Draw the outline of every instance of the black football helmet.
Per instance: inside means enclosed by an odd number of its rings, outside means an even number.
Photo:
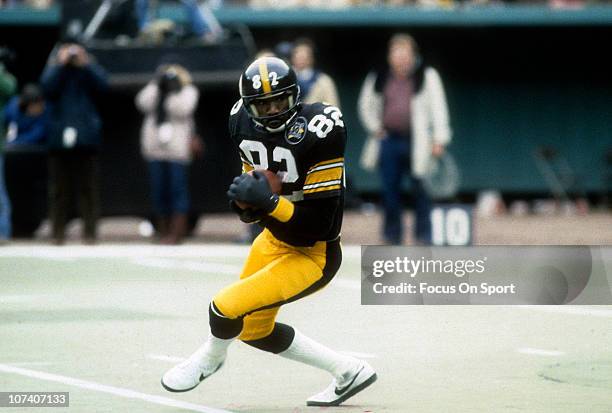
[[[293,69],[284,61],[275,57],[262,57],[250,64],[240,77],[239,90],[244,106],[251,118],[271,131],[282,130],[297,112],[300,95],[299,87],[297,83],[297,77]],[[260,100],[286,98],[285,109],[277,113],[270,115],[259,113],[256,103]]]

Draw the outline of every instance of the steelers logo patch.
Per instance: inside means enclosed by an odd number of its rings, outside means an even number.
[[[298,117],[294,123],[287,129],[285,134],[285,138],[288,143],[293,145],[297,144],[301,142],[305,136],[307,128],[307,120],[303,117]]]

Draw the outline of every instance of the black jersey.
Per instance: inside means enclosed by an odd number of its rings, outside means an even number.
[[[267,228],[279,239],[293,245],[312,245],[315,241],[335,239],[339,235],[341,225],[345,184],[344,167],[344,154],[346,142],[346,131],[341,112],[335,107],[321,103],[309,104],[300,104],[294,118],[284,130],[279,132],[270,132],[250,119],[240,100],[232,108],[229,125],[230,135],[239,150],[244,173],[254,169],[267,169],[279,174],[282,179],[282,188],[281,195],[294,202],[298,206],[316,205],[310,201],[336,198],[340,205],[335,210],[333,217],[324,220],[332,223],[323,239],[308,239],[290,231],[290,227],[272,218],[263,220],[262,224]]]

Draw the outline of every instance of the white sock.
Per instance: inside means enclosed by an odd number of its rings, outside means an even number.
[[[347,373],[353,373],[359,364],[359,360],[339,353],[315,341],[295,330],[295,336],[291,344],[288,349],[278,354],[283,357],[325,370],[329,372],[335,377],[338,382],[343,382]]]
[[[209,333],[207,340],[190,358],[195,359],[199,361],[206,361],[210,360],[216,362],[224,360],[229,346],[236,338],[226,339],[221,339],[216,337]]]

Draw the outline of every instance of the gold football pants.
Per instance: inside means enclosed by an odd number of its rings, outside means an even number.
[[[231,319],[243,318],[243,327],[239,339],[244,340],[254,340],[268,336],[273,330],[276,316],[281,305],[297,300],[322,288],[333,278],[341,263],[341,250],[339,241],[318,241],[311,247],[294,247],[277,239],[266,228],[254,241],[239,280],[221,290],[213,299],[215,306],[227,317]]]

